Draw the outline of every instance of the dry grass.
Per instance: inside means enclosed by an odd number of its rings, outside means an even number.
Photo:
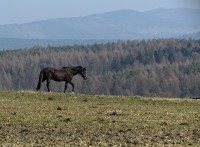
[[[200,100],[186,99],[172,99],[154,98],[134,97],[116,96],[90,95],[70,94],[37,92],[25,91],[1,91],[0,94],[0,144],[3,146],[71,146],[168,146],[172,145],[177,146],[198,146],[200,143]]]

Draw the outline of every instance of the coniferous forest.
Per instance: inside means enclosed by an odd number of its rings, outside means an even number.
[[[29,49],[8,50],[0,51],[0,90],[35,90],[38,80],[40,70],[45,67],[49,67],[60,68],[66,66],[76,66],[80,65],[87,68],[87,80],[83,80],[81,76],[75,76],[73,80],[75,87],[75,92],[79,93],[92,94],[119,95],[136,95],[145,96],[168,97],[200,97],[200,40],[195,40],[175,39],[133,40],[121,41],[101,44],[85,45],[78,45],[52,46],[45,47],[39,46],[35,46]],[[64,87],[64,83],[57,83],[52,81],[50,86],[52,91],[57,92],[63,92]],[[46,82],[42,84],[42,91],[46,91]],[[69,84],[67,92],[71,92],[71,87]]]

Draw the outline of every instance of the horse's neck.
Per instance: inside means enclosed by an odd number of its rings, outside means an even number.
[[[71,72],[74,76],[80,73],[78,72],[81,70],[77,69],[71,69]]]
[[[78,74],[79,74],[81,69],[76,67],[63,67],[63,69],[68,70],[70,73],[71,74],[74,76]]]

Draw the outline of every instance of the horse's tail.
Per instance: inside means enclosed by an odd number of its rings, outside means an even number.
[[[36,89],[37,91],[40,90],[43,77],[43,71],[41,71],[39,77],[38,84]]]

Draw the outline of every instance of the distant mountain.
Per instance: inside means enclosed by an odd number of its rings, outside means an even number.
[[[0,50],[15,49],[29,48],[35,46],[41,46],[45,47],[50,46],[55,46],[72,45],[79,44],[86,45],[90,45],[96,43],[98,44],[103,43],[112,42],[115,40],[84,40],[78,39],[80,40],[66,39],[30,39],[12,38],[0,38]]]
[[[184,8],[170,9],[165,9],[161,8],[144,12],[140,12],[132,10],[121,10],[99,14],[96,14],[83,17],[65,18],[61,18],[51,19],[42,21],[38,21],[22,24],[18,24],[0,25],[0,38],[12,38],[35,39],[88,39],[86,40],[95,39],[135,39],[167,37],[174,37],[188,34],[198,32],[200,31],[200,9],[188,9]]]
[[[182,36],[181,38],[190,39],[200,40],[200,32],[196,32],[194,33],[190,33]]]

